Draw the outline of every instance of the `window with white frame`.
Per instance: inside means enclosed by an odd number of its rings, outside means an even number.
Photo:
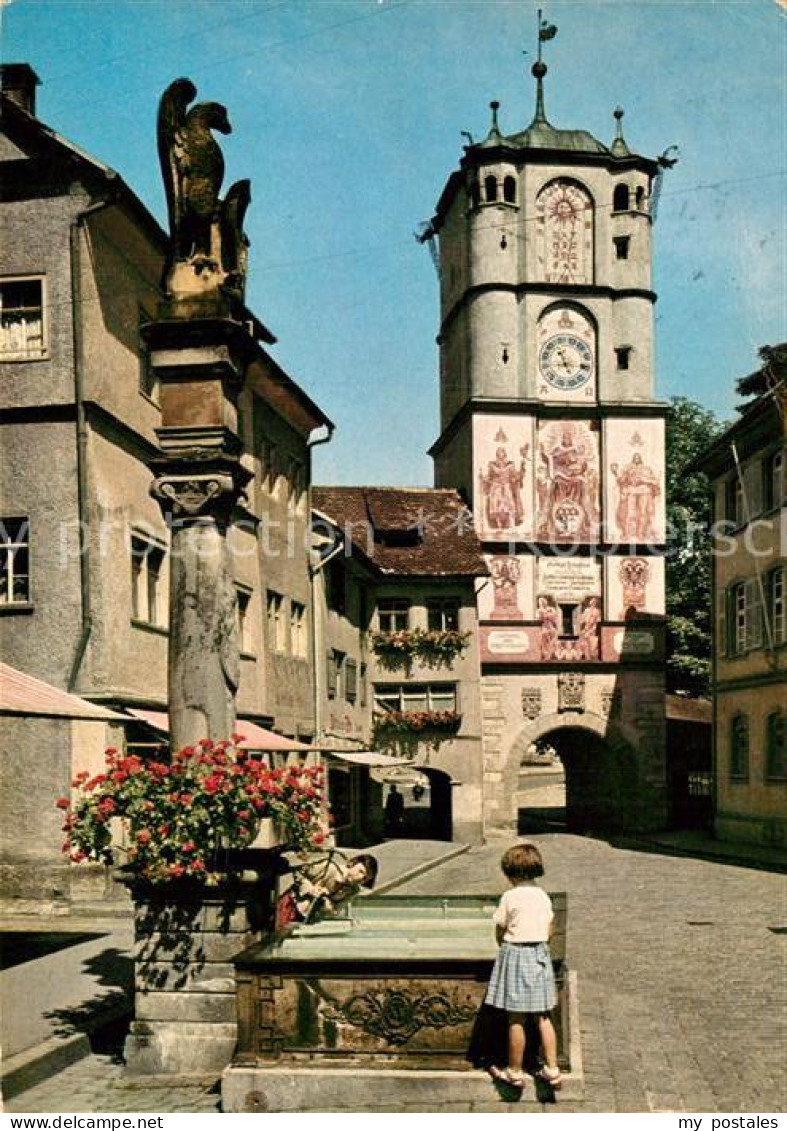
[[[406,631],[409,626],[410,600],[403,598],[382,598],[378,600],[377,609],[378,627],[380,632],[389,632]]]
[[[283,600],[283,596],[269,589],[267,592],[266,609],[268,645],[273,652],[281,653],[285,651],[286,645]]]
[[[306,609],[303,604],[292,601],[290,607],[290,646],[292,654],[297,658],[307,658],[306,619]]]
[[[0,521],[0,605],[25,605],[31,602],[30,570],[29,518],[24,517],[2,517]]]
[[[158,626],[165,626],[167,615],[166,595],[163,576],[164,548],[144,535],[132,532],[131,541],[131,615],[133,620],[140,623]]]
[[[432,711],[437,712],[456,711],[457,707],[456,684],[379,684],[374,687],[374,709],[381,712],[417,712]]]
[[[251,654],[253,650],[253,642],[251,638],[249,615],[249,607],[251,602],[252,590],[244,585],[236,584],[237,617],[239,649],[242,654]]]
[[[727,653],[731,655],[740,654],[763,646],[763,611],[759,578],[751,578],[732,585],[727,591]]]
[[[459,631],[459,616],[460,602],[458,598],[452,597],[450,598],[436,598],[427,600],[428,630],[433,631]]]
[[[44,277],[35,277],[0,278],[0,361],[33,360],[46,356],[47,347],[45,329],[44,290]]]

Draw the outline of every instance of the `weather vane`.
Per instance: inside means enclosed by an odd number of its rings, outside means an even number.
[[[554,38],[557,33],[558,29],[556,25],[548,23],[543,17],[543,12],[540,8],[537,13],[538,23],[538,64],[542,63],[542,44]]]

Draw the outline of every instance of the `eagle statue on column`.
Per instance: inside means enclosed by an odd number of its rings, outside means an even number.
[[[165,271],[165,290],[175,298],[200,294],[221,289],[242,300],[245,281],[248,240],[241,229],[250,198],[249,180],[237,181],[228,191],[225,202],[219,196],[224,175],[224,158],[212,131],[229,135],[231,128],[225,107],[217,102],[196,103],[188,109],[198,91],[190,78],[178,78],[168,87],[161,98],[158,115],[158,150],[166,194],[170,233],[170,250]]]

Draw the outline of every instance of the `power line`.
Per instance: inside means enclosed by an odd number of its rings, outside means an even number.
[[[280,0],[280,2],[250,13],[249,15],[194,30],[167,40],[168,49],[179,43],[211,35],[225,28],[233,27],[286,6],[292,0]],[[144,54],[149,54],[150,48],[148,46],[132,52],[125,51],[120,55],[102,59],[94,68],[79,68],[48,74],[46,79],[47,85],[75,76],[82,76],[91,71],[100,71],[119,62],[123,62]]]
[[[387,249],[399,249],[412,248],[413,242],[412,236],[400,239],[381,241],[363,246],[354,246],[333,252],[328,252],[299,259],[270,263],[254,267],[253,274],[256,279],[262,276],[294,270],[320,263],[327,263],[350,258],[379,254]],[[730,185],[757,182],[787,176],[787,170],[770,171],[742,178],[732,178],[699,184],[663,193],[661,199],[715,190]],[[512,228],[539,221],[539,216],[522,216],[517,218],[476,225],[475,231],[508,231]],[[115,249],[136,274],[141,274],[138,265],[129,259],[115,241],[111,241]],[[76,305],[73,299],[48,304],[49,311]],[[118,288],[113,289],[113,294],[118,296],[138,294],[140,287],[126,289]],[[82,298],[82,306],[101,302],[100,298]],[[613,205],[595,205],[595,211],[612,211]],[[150,290],[157,290],[156,285],[151,283]]]
[[[381,4],[370,11],[348,18],[296,36],[265,44],[247,51],[223,56],[225,62],[242,60],[265,52],[277,50],[328,33],[339,30],[347,26],[393,11],[397,11],[407,6],[412,0],[390,0],[385,4]],[[72,98],[67,93],[61,101],[67,106],[79,102],[89,101],[86,96],[75,91]],[[149,81],[142,81],[138,84],[124,86],[124,93],[149,87]],[[281,6],[288,1],[284,0],[281,5],[275,5],[265,11]]]

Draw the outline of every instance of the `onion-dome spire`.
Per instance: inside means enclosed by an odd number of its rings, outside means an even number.
[[[492,147],[499,146],[505,143],[505,139],[500,131],[498,121],[498,112],[500,105],[499,101],[490,101],[490,107],[492,114],[491,126],[488,134],[484,141],[480,143],[480,147]]]
[[[610,148],[610,152],[617,157],[622,157],[629,156],[631,152],[623,136],[622,121],[624,114],[624,109],[618,105],[614,111],[614,117],[616,121],[616,136]]]

